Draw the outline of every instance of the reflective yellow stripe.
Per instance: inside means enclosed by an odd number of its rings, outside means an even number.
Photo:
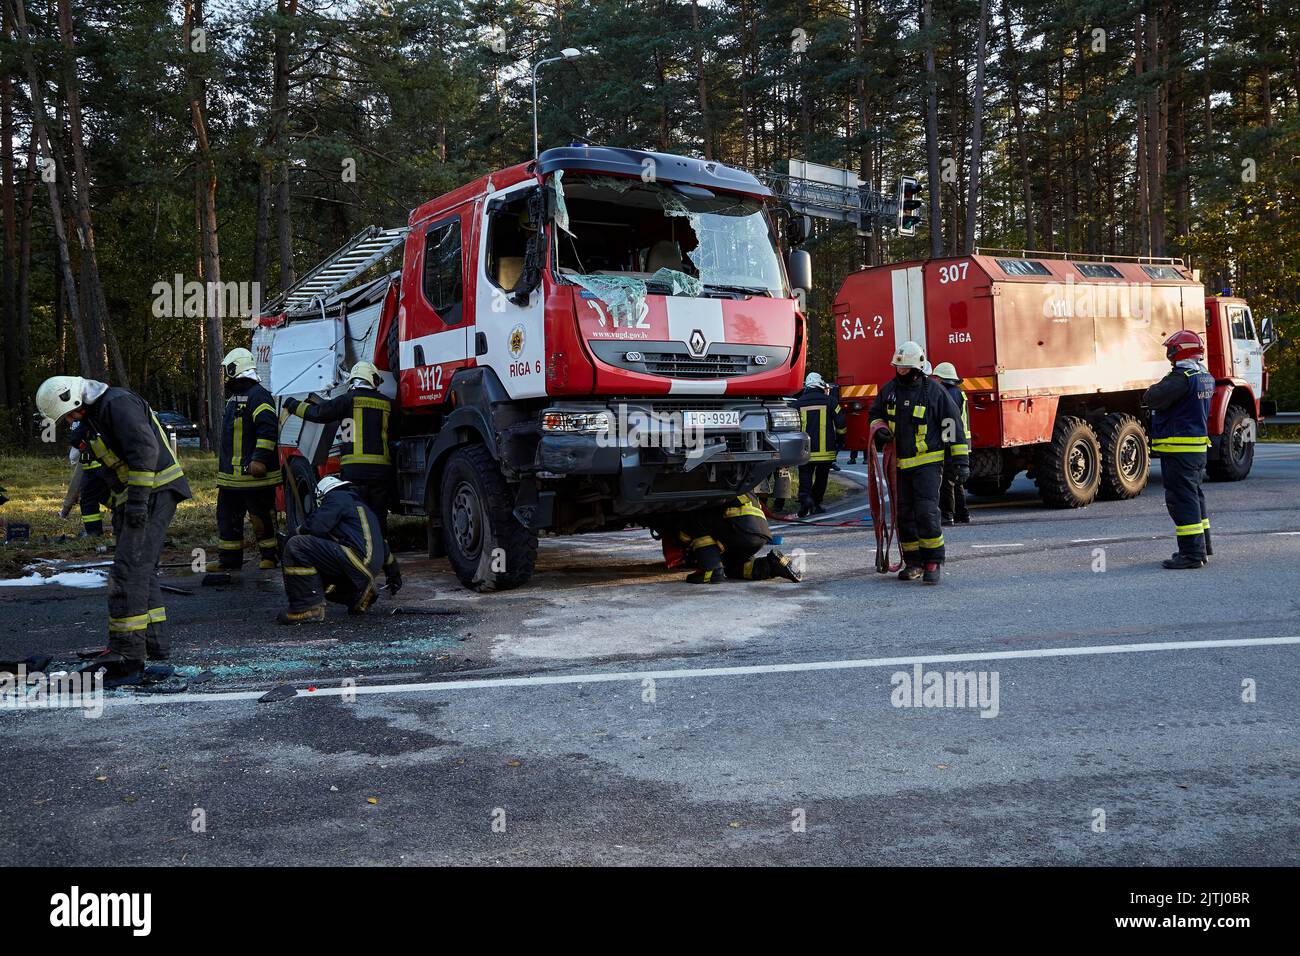
[[[256,449],[274,450],[276,447],[276,442],[271,439],[258,438],[255,442]]]
[[[119,618],[109,617],[109,632],[114,633],[129,632],[146,629],[149,622],[149,613]]]
[[[155,481],[156,473],[152,471],[129,471],[127,483],[130,485],[139,486],[153,487]]]
[[[757,505],[749,495],[738,496],[739,505],[725,510],[724,517],[730,519],[746,516],[765,518],[766,516],[761,507]]]
[[[1210,447],[1212,441],[1206,436],[1172,436],[1152,439],[1152,451],[1179,452],[1202,452]]]
[[[747,579],[752,579],[755,562],[752,558],[751,560],[746,561],[743,567],[743,577]]]
[[[695,538],[690,541],[690,546],[693,548],[702,548],[716,545],[716,541],[710,536],[704,536]]]
[[[386,465],[391,463],[389,457],[384,455],[364,454],[351,454],[340,457],[340,464],[382,464]]]
[[[1176,525],[1176,532],[1177,536],[1185,536],[1201,534],[1205,528],[1203,522],[1198,522],[1188,525]]]
[[[949,452],[952,457],[968,456],[970,450],[968,444],[954,444],[949,447]]]
[[[944,538],[942,534],[936,538],[920,538],[920,547],[928,549],[936,549],[944,546]]]
[[[271,486],[279,484],[282,479],[282,472],[277,470],[259,478],[249,475],[242,475],[234,476],[223,473],[218,474],[217,480],[218,486],[223,487],[246,489]]]
[[[314,575],[318,572],[314,567],[302,566],[304,567],[290,566],[285,565],[282,569],[284,574],[292,575],[307,576]]]
[[[927,410],[925,405],[915,405],[913,411],[912,416],[915,418],[924,418]]]
[[[944,453],[941,449],[940,451],[928,452],[911,457],[898,460],[897,467],[901,469],[907,469],[923,465],[943,461]]]
[[[1204,518],[1202,524],[1203,530],[1209,530],[1210,526],[1210,522],[1208,518]]]
[[[268,548],[276,546],[277,542],[277,538],[271,537],[273,538],[260,539],[256,542],[258,546],[264,548]]]
[[[900,541],[900,545],[902,552],[910,552],[919,551],[921,546],[919,542]]]
[[[274,415],[275,413],[273,406],[267,403],[261,403],[253,412],[253,418],[256,418],[264,409]]]
[[[93,523],[102,521],[102,516],[98,509],[92,514],[83,514],[82,519],[84,523]]]
[[[162,607],[150,609],[147,613],[148,620],[152,623],[161,623],[167,621],[166,609]]]
[[[368,568],[350,547],[346,546],[341,546],[349,560],[352,563],[373,583],[373,576]]]
[[[366,519],[364,506],[359,504],[357,507],[357,514],[362,527],[365,545],[365,555],[364,560],[367,566],[373,556],[373,542],[369,524]]]

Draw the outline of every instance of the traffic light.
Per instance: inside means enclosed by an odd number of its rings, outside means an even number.
[[[897,231],[899,235],[912,236],[916,234],[917,226],[923,222],[921,211],[923,204],[919,196],[923,187],[915,177],[907,176],[899,176],[897,184]]]

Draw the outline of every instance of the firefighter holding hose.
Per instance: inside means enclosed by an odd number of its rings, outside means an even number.
[[[903,581],[922,579],[928,584],[939,584],[945,555],[939,501],[940,488],[947,458],[954,480],[964,484],[969,476],[967,438],[961,414],[942,384],[925,376],[925,353],[920,345],[909,340],[897,348],[891,361],[896,376],[881,386],[869,412],[870,424],[885,426],[874,433],[877,449],[892,441],[895,447],[897,463],[897,494],[896,507],[899,541],[905,562],[897,578]]]

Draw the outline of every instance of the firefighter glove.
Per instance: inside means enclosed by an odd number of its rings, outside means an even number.
[[[132,487],[129,491],[124,508],[125,521],[128,526],[134,528],[139,528],[145,525],[148,515],[148,489]]]
[[[255,459],[250,461],[245,468],[245,472],[249,475],[256,478],[262,478],[266,476],[268,471],[267,466],[264,462]]]
[[[893,433],[887,428],[882,428],[877,430],[874,436],[874,442],[877,450],[883,450],[885,445],[893,440]]]
[[[284,410],[291,415],[296,414],[298,407],[301,403],[295,398],[289,397],[284,399],[283,406]]]

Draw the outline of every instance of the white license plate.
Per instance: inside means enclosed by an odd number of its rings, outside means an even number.
[[[740,412],[736,410],[693,410],[684,412],[684,426],[689,429],[740,429]]]

